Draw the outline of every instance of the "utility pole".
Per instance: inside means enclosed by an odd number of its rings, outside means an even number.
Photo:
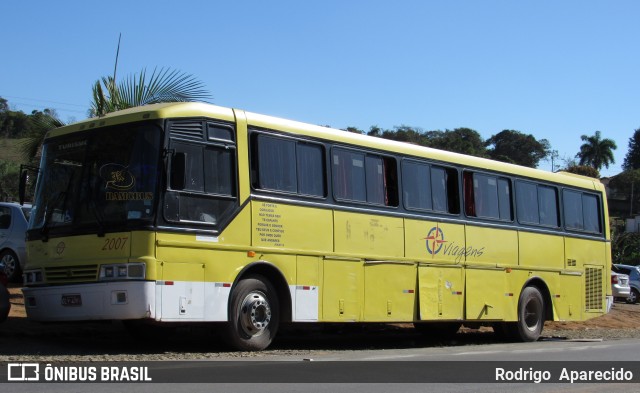
[[[552,150],[550,154],[552,168],[552,172],[555,172],[555,161],[559,156],[558,151],[556,150]]]

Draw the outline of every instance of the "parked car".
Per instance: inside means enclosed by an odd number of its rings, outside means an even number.
[[[5,267],[0,261],[0,322],[4,322],[7,318],[11,307],[10,296],[7,288],[8,284],[8,278],[5,272]]]
[[[22,206],[18,203],[0,202],[0,263],[3,263],[5,267],[5,272],[10,282],[21,282],[22,278],[22,269],[26,261],[26,256],[25,235],[31,209],[31,205],[26,204]]]
[[[640,294],[640,266],[635,266],[619,264],[613,264],[613,271],[623,274],[629,275],[629,284],[631,288],[631,292],[628,298],[627,297],[627,302],[633,304],[637,303],[639,300],[638,298]]]
[[[622,301],[627,299],[631,292],[629,284],[629,276],[625,274],[618,273],[612,270],[611,275],[611,283],[613,295],[614,299]]]

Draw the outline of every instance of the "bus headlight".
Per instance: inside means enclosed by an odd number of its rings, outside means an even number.
[[[32,270],[24,271],[23,274],[23,280],[25,286],[42,284],[44,283],[43,273],[41,269],[35,269],[37,270]]]
[[[140,279],[144,279],[146,270],[144,263],[129,263],[127,264],[118,264],[102,265],[101,267],[99,280],[103,281],[113,280]]]

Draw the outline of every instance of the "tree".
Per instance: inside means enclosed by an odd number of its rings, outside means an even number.
[[[599,172],[594,168],[590,166],[582,165],[571,165],[566,168],[562,170],[565,172],[596,178],[599,178],[600,176]]]
[[[634,205],[640,193],[640,169],[629,169],[631,170],[626,170],[619,174],[611,178],[609,185],[610,189],[615,191],[619,195],[629,195],[629,215],[633,215]]]
[[[635,129],[633,136],[629,139],[628,150],[626,155],[622,166],[623,170],[640,169],[640,129]]]
[[[0,136],[6,138],[20,138],[30,129],[30,117],[21,111],[10,111],[7,100],[0,97]]]
[[[361,130],[356,127],[350,126],[351,127],[347,127],[344,131],[345,131],[357,134],[364,134],[364,131]]]
[[[439,149],[459,153],[482,157],[486,157],[486,149],[479,133],[473,129],[465,128],[457,128],[453,130],[437,131],[430,131],[426,133],[427,143],[428,146]]]
[[[32,115],[32,126],[25,138],[21,143],[20,150],[25,161],[35,164],[39,163],[40,150],[47,132],[51,130],[65,125],[65,123],[58,118],[55,111],[47,110],[43,112],[38,112],[34,111]]]
[[[134,74],[117,85],[113,77],[104,77],[96,82],[92,89],[93,100],[91,104],[90,116],[103,116],[111,112],[148,104],[164,102],[185,102],[210,98],[209,94],[203,89],[203,84],[190,75],[174,70],[161,68],[160,70],[155,69],[148,79],[144,68],[139,75]],[[54,128],[65,126],[64,122],[59,119],[55,110],[46,109],[42,112],[34,111],[29,118],[30,126],[27,132],[25,141],[21,144],[21,151],[26,161],[31,162],[37,162],[40,148],[47,132]]]
[[[392,130],[383,130],[376,126],[372,126],[367,134],[370,136],[380,137],[385,139],[404,142],[425,146],[426,142],[422,130],[418,128],[403,125],[401,126],[397,126]]]
[[[550,143],[545,139],[537,140],[533,135],[527,134],[514,130],[504,130],[488,139],[485,143],[489,157],[495,160],[512,163],[533,168],[537,167],[538,162],[550,154]]]
[[[580,151],[576,156],[579,160],[580,165],[588,165],[593,167],[599,171],[604,165],[607,169],[610,164],[615,163],[613,152],[617,147],[615,141],[608,139],[602,139],[600,131],[596,131],[593,136],[582,135],[581,139],[584,143],[580,146]]]
[[[636,265],[638,260],[640,257],[640,234],[633,232],[624,232],[616,235],[612,240],[612,258],[614,263],[618,263]]]
[[[17,196],[19,173],[19,165],[13,162],[6,160],[0,160],[0,201],[8,201],[17,200]]]
[[[92,99],[90,113],[91,117],[101,117],[111,112],[149,104],[168,102],[186,102],[210,99],[210,95],[204,90],[203,84],[190,75],[182,73],[176,70],[162,68],[158,70],[155,69],[147,81],[146,69],[142,70],[139,75],[133,74],[119,83],[112,77],[104,77],[95,82],[92,91]]]

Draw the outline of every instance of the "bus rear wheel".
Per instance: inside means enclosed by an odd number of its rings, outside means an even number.
[[[259,275],[255,275],[243,279],[238,282],[231,295],[229,306],[229,321],[227,325],[227,337],[229,345],[234,349],[244,351],[258,351],[267,348],[275,338],[279,325],[279,304],[275,289],[267,279]]]
[[[545,318],[545,307],[543,297],[539,290],[536,287],[530,286],[523,289],[518,304],[518,321],[506,323],[502,325],[503,331],[507,338],[524,342],[532,342],[538,340],[542,332]]]

